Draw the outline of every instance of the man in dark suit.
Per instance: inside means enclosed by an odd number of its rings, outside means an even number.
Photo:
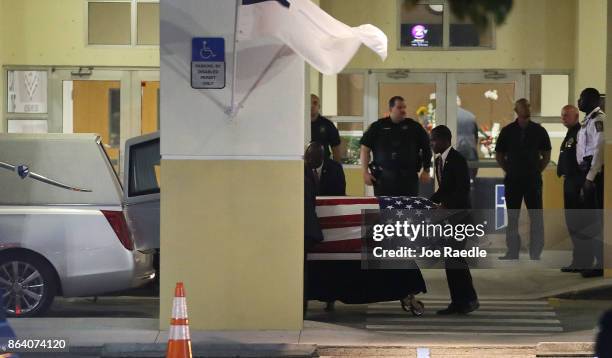
[[[466,159],[451,146],[452,135],[448,127],[441,125],[433,129],[431,135],[431,143],[433,151],[437,156],[435,162],[436,177],[438,182],[438,189],[430,199],[439,204],[441,209],[451,210],[457,213],[452,216],[456,219],[451,220],[451,224],[460,224],[470,220],[470,216],[466,211],[471,209],[470,196],[470,174]],[[445,264],[447,279],[451,297],[451,303],[446,309],[436,312],[440,315],[467,314],[479,308],[479,304],[468,265],[464,257],[459,258],[445,258]],[[453,238],[445,238],[444,244],[458,250],[465,248],[465,241],[458,241]]]
[[[311,169],[313,178],[316,184],[317,188],[316,192],[318,196],[346,196],[346,183],[342,165],[332,159],[325,157],[323,145],[317,142],[311,142],[305,153],[305,160],[307,164]]]
[[[311,142],[307,148],[304,154],[306,175],[309,180],[307,184],[312,186],[312,189],[317,196],[346,196],[346,183],[342,165],[334,160],[325,156],[324,146],[320,143],[316,142]],[[334,301],[327,302],[326,311],[334,311]]]
[[[304,298],[303,305],[304,315],[306,315],[308,299],[307,301],[308,294],[307,289],[308,285],[307,264],[307,254],[315,245],[323,240],[323,233],[316,212],[316,200],[318,181],[314,174],[314,169],[321,165],[323,155],[319,157],[314,157],[307,153],[312,152],[311,146],[309,146],[305,154],[304,171],[304,272]],[[319,144],[320,150],[322,154],[323,148]]]

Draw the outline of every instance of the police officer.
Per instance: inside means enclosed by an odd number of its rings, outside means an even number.
[[[582,269],[589,268],[592,264],[592,256],[589,262],[589,250],[590,241],[585,237],[582,228],[583,221],[582,209],[582,201],[580,194],[584,181],[576,157],[577,136],[580,128],[578,108],[572,105],[567,105],[562,108],[561,115],[562,124],[568,129],[566,135],[561,145],[557,169],[557,175],[564,178],[564,203],[566,224],[573,244],[573,250],[572,261],[570,265],[562,268],[561,272],[578,272]]]
[[[340,146],[341,142],[338,130],[330,120],[320,115],[320,100],[318,96],[311,94],[311,141],[323,144],[324,150],[325,158],[329,158],[331,153],[333,153],[333,159],[340,164],[342,158],[341,157]]]
[[[589,209],[592,217],[591,228],[587,233],[591,239],[593,256],[597,263],[594,268],[580,272],[585,277],[603,276],[603,257],[602,216],[601,212],[603,208],[603,171],[605,138],[604,137],[604,127],[605,115],[599,106],[600,102],[600,94],[595,88],[587,88],[582,91],[578,103],[580,111],[586,113],[578,133],[578,142],[576,152],[576,157],[580,168],[581,176],[584,180],[581,193],[584,201],[584,209]]]
[[[498,258],[504,260],[513,260],[518,259],[521,245],[521,240],[518,230],[519,213],[523,200],[529,210],[530,224],[530,245],[529,252],[532,260],[539,260],[544,246],[544,236],[542,192],[542,178],[541,173],[550,161],[551,143],[547,131],[540,125],[530,120],[530,103],[524,98],[518,100],[515,104],[516,120],[503,128],[498,137],[496,147],[496,159],[501,168],[505,171],[505,199],[508,212],[508,225],[506,233],[507,254]]]
[[[389,101],[390,116],[379,119],[368,128],[361,140],[361,159],[364,181],[368,185],[374,185],[374,192],[376,196],[417,196],[419,191],[418,182],[418,173],[422,168],[421,181],[426,182],[430,180],[429,173],[432,155],[428,135],[422,126],[414,120],[406,117],[406,105],[404,99],[399,96],[394,96]],[[373,161],[370,165],[371,153],[373,151]]]

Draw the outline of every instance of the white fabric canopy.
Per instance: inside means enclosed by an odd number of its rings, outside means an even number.
[[[240,5],[238,10],[237,37],[238,42],[265,37],[274,37],[285,44],[321,73],[328,75],[336,74],[343,70],[356,53],[362,44],[374,51],[384,61],[387,56],[387,36],[379,29],[373,25],[367,24],[356,27],[351,27],[335,19],[309,0],[288,0],[289,6],[285,6],[277,1],[264,1],[248,5]]]

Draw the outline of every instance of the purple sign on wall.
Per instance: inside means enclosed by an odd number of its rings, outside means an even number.
[[[419,25],[412,26],[411,33],[412,37],[411,46],[416,47],[428,47],[429,43],[426,38],[428,31],[428,29],[423,25]]]

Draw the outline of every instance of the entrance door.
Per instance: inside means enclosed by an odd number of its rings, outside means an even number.
[[[477,162],[483,159],[493,159],[495,139],[503,127],[513,121],[515,117],[514,110],[514,102],[525,96],[525,76],[517,72],[497,72],[491,73],[476,72],[472,73],[448,73],[448,125],[452,132],[456,134],[454,143],[465,151],[464,155],[468,160]],[[476,142],[469,128],[474,128],[474,123],[478,130]],[[469,145],[476,149],[476,153],[468,153]]]
[[[72,112],[73,116],[72,127],[72,133],[96,133],[100,135],[110,159],[116,170],[118,169],[120,152],[121,118],[120,81],[73,80],[72,83]]]
[[[135,101],[139,101],[139,105],[133,106],[133,118],[135,118],[133,125],[134,133],[141,135],[152,133],[159,130],[160,118],[160,90],[159,71],[155,70],[140,70],[136,71],[132,71],[131,77],[132,83],[132,97]]]
[[[446,124],[446,73],[413,73],[401,71],[394,72],[372,73],[369,83],[370,104],[369,122],[371,123],[377,119],[388,115],[388,103],[390,98],[394,96],[401,96],[405,99],[407,107],[407,116],[420,122],[428,132],[435,126],[441,124]],[[433,191],[433,181],[426,185],[420,184],[420,196],[429,196]],[[368,195],[373,195],[373,187],[367,187],[366,191]]]
[[[123,149],[127,140],[133,137],[159,131],[159,71],[155,69],[127,70],[115,69],[80,68],[82,69],[59,69],[54,72],[51,79],[51,88],[58,93],[56,97],[62,99],[58,111],[53,113],[55,117],[62,119],[61,123],[53,126],[53,130],[65,133],[95,133],[99,134],[119,177],[123,179]]]

